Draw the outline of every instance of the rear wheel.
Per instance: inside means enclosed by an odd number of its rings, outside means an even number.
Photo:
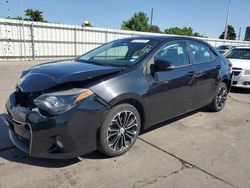
[[[98,144],[98,150],[104,154],[112,157],[121,155],[128,151],[132,147],[136,140],[140,131],[141,123],[140,117],[139,113],[135,107],[129,104],[119,104],[108,111],[100,128],[100,132]]]
[[[216,95],[212,102],[211,102],[209,106],[210,110],[215,111],[213,112],[218,112],[222,110],[226,103],[228,92],[228,88],[226,84],[227,83],[221,82],[218,87]]]

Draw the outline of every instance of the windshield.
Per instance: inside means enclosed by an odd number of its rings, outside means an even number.
[[[239,59],[245,59],[250,60],[250,49],[234,49],[230,51],[225,55],[226,58]]]
[[[217,47],[218,50],[226,50],[230,49],[230,46],[223,46],[225,45]]]
[[[153,48],[157,43],[157,41],[155,40],[141,39],[123,39],[121,40],[117,40],[110,43],[106,44],[87,53],[80,57],[78,60],[81,61],[89,63],[98,64],[106,66],[130,66],[135,64],[148,54]]]

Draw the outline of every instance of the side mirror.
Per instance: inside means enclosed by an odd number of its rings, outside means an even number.
[[[154,61],[154,71],[157,72],[166,71],[171,70],[175,68],[175,66],[173,65],[168,61],[160,59],[158,59]]]

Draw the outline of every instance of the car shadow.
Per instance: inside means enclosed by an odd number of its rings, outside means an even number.
[[[209,111],[205,108],[205,107],[198,110],[195,110],[184,114],[168,120],[162,122],[154,125],[151,127],[141,131],[140,135],[142,135],[154,130],[158,129],[164,126],[167,126],[174,122],[185,118],[192,115],[197,113],[199,112],[214,113]]]
[[[94,160],[103,159],[107,159],[111,157],[106,156],[97,150],[93,151],[93,152],[80,156],[81,159],[89,159]]]
[[[250,89],[241,88],[233,87],[232,87],[230,91],[232,93],[246,94],[250,94]]]

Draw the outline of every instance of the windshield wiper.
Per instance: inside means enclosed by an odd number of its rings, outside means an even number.
[[[85,60],[81,59],[77,61],[79,61],[85,63],[98,65],[102,66],[115,67],[125,67],[125,65],[119,65],[111,63],[105,63],[107,62],[103,63],[97,61],[91,60]]]
[[[107,66],[109,65],[105,64],[91,60],[80,60],[80,61],[85,63],[99,65],[103,66]]]
[[[92,64],[104,66],[115,67],[124,67],[122,65],[118,65],[110,63],[105,63],[107,62],[103,63],[92,60],[88,60],[85,62]]]
[[[106,66],[105,64],[91,60],[87,60],[87,63],[99,65]]]

